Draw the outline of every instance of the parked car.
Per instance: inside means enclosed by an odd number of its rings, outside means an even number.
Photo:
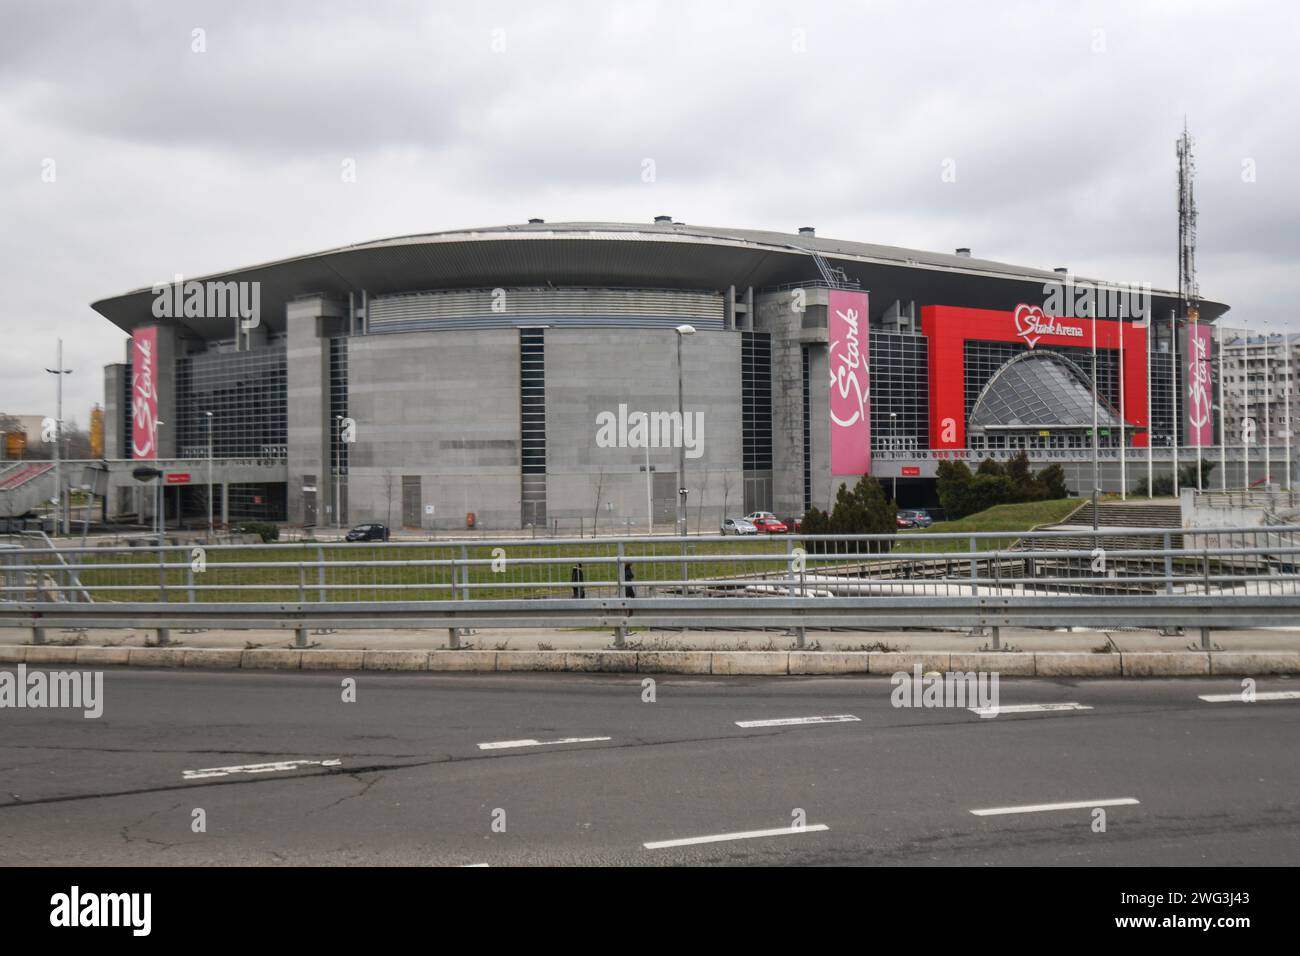
[[[720,527],[720,533],[723,535],[733,534],[740,535],[750,535],[757,534],[758,530],[753,523],[744,518],[728,518],[723,521]]]
[[[388,541],[390,532],[386,526],[379,524],[363,524],[355,527],[346,534],[345,540],[349,542],[378,541]]]
[[[896,513],[896,524],[899,529],[908,529],[917,527],[916,523],[913,519],[902,512]]]
[[[924,528],[929,526],[934,522],[931,517],[924,509],[905,509],[899,511],[898,514],[910,518],[916,527]]]
[[[772,513],[768,512],[756,512],[746,516],[747,520],[753,524],[759,531],[770,534],[782,534],[788,532],[789,528]]]
[[[802,526],[802,517],[795,516],[784,517],[779,520],[786,525],[790,532],[797,533],[801,532]]]

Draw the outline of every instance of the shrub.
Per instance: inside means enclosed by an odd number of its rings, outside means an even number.
[[[280,532],[278,526],[271,522],[250,521],[242,523],[234,529],[236,533],[251,534],[256,534],[260,536],[262,541],[266,543],[278,541]]]
[[[862,476],[851,491],[846,484],[842,484],[837,492],[835,505],[830,514],[815,508],[809,510],[804,518],[802,529],[805,534],[828,534],[845,535],[868,534],[895,534],[897,529],[897,517],[894,503],[888,500],[879,482],[873,476]],[[824,553],[836,547],[832,542],[807,542],[808,549],[816,553]],[[874,552],[890,551],[891,543],[878,541],[867,543],[867,550]]]

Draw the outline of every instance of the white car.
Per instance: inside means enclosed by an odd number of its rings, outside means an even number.
[[[758,528],[751,522],[744,518],[728,518],[723,521],[720,527],[720,531],[722,535],[734,534],[741,535],[758,535]]]

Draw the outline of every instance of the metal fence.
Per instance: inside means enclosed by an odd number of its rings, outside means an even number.
[[[528,538],[423,542],[171,546],[136,542],[134,546],[48,548],[43,542],[0,551],[0,623],[41,628],[53,620],[94,627],[186,627],[292,627],[302,642],[307,623],[345,627],[447,627],[455,639],[465,627],[612,627],[620,644],[628,626],[793,628],[801,643],[807,627],[980,627],[1039,626],[1241,627],[1300,624],[1300,525],[1229,529],[1104,528],[1097,530],[826,536]]]

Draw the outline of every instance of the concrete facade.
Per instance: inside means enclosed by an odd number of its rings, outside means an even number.
[[[671,329],[548,329],[546,333],[547,515],[565,528],[598,526],[642,531],[647,528],[647,454],[655,475],[678,474],[680,456],[676,447],[599,447],[597,418],[604,412],[617,418],[621,404],[629,416],[638,413],[677,413],[677,334]],[[725,507],[734,517],[742,508],[741,336],[735,332],[702,330],[682,339],[684,410],[704,426],[698,438],[699,457],[686,457],[686,478],[689,528],[716,534]],[[671,528],[658,521],[655,530]]]
[[[414,527],[430,531],[465,529],[467,514],[474,513],[476,527],[505,530],[519,528],[520,458],[519,333],[512,328],[361,336],[348,339],[348,414],[356,423],[356,441],[349,450],[347,519],[352,524],[373,521],[395,528]],[[403,521],[403,477],[419,480],[418,524]]]

